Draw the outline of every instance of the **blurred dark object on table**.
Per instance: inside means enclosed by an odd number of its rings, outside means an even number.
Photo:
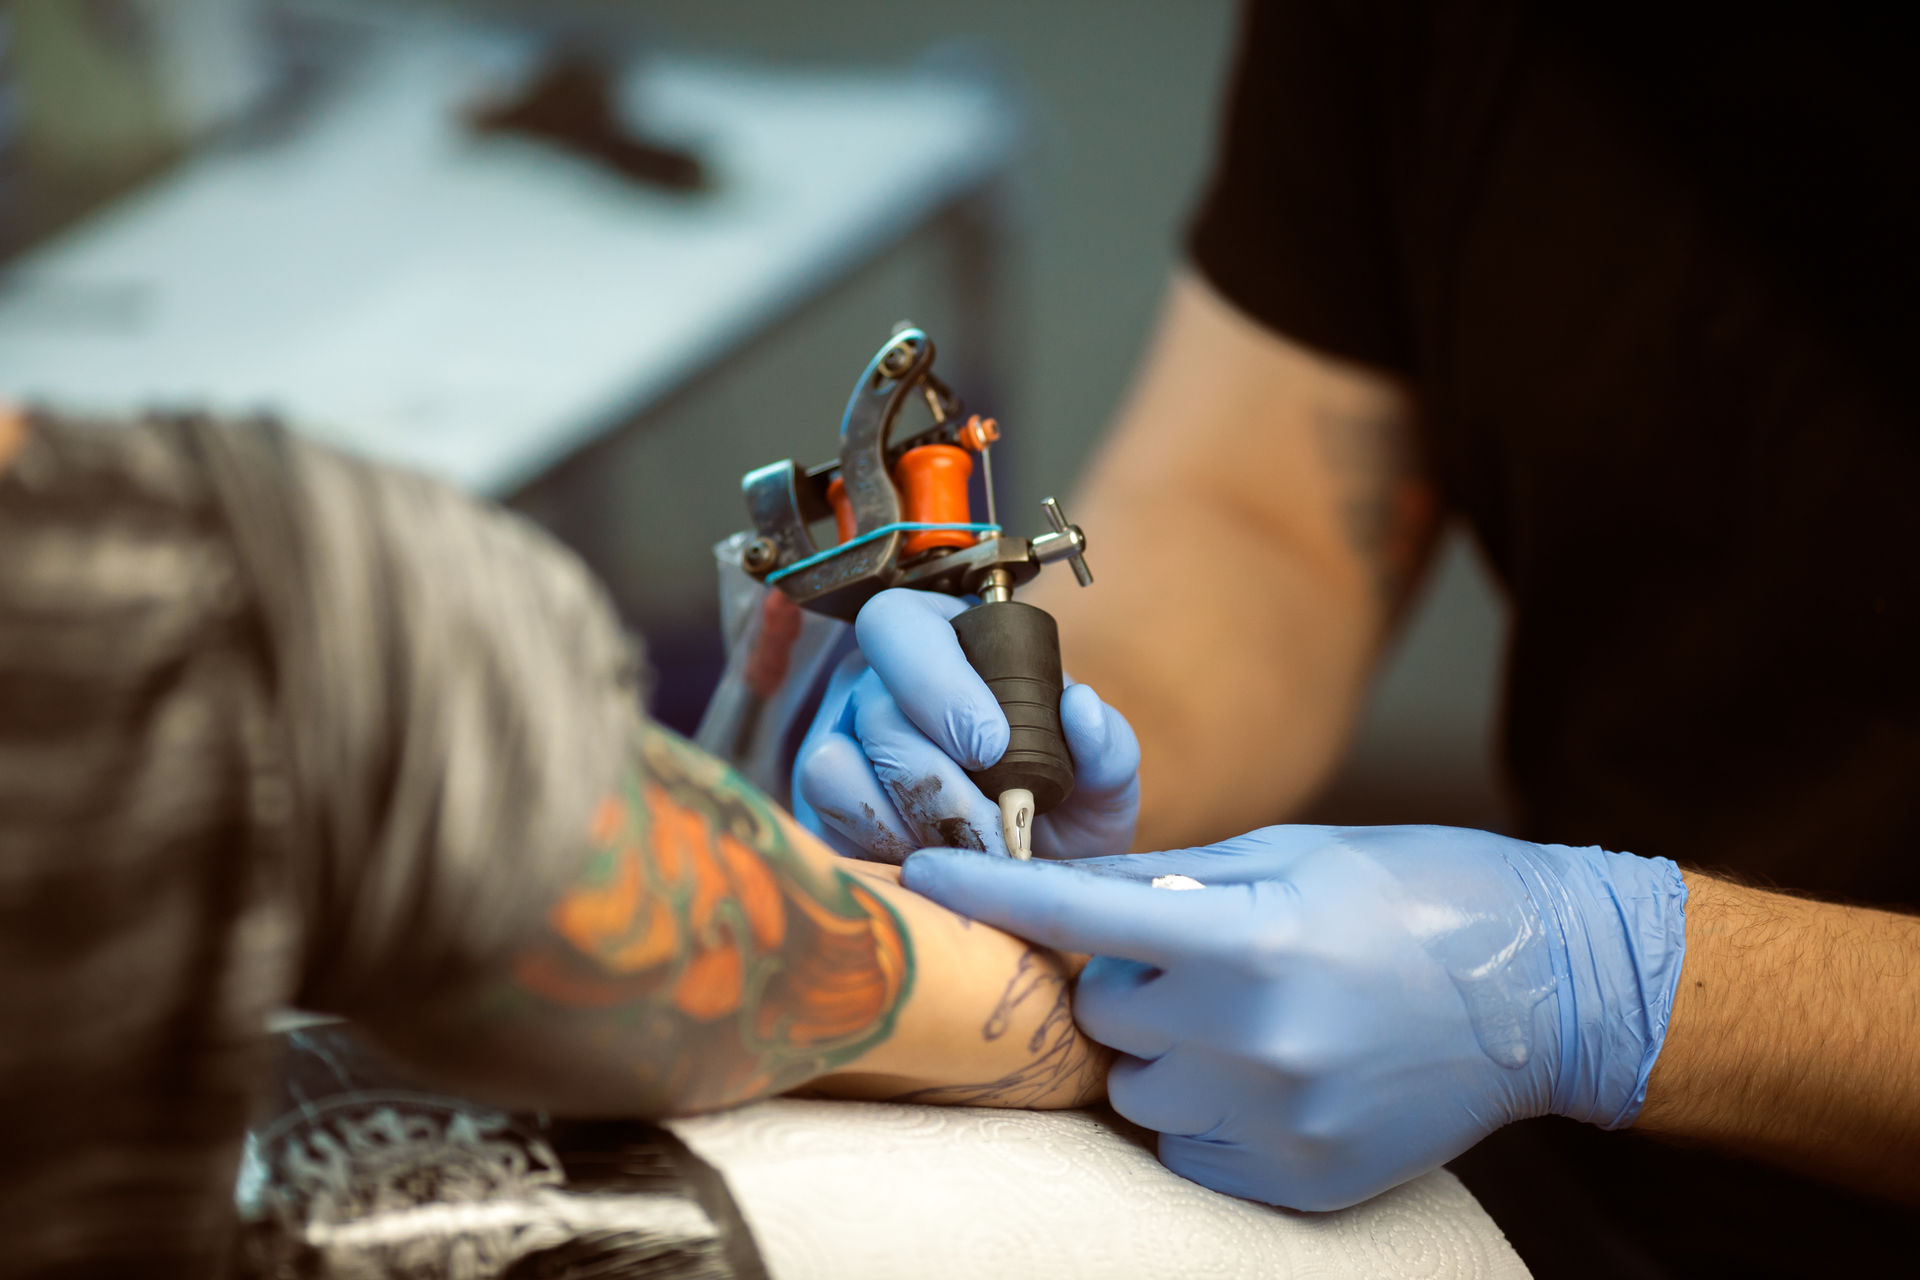
[[[614,92],[615,72],[599,60],[571,51],[557,54],[511,99],[478,106],[469,113],[469,124],[477,133],[518,135],[543,142],[603,165],[635,182],[680,191],[698,191],[709,187],[709,172],[698,156],[685,148],[644,137],[621,119]]]

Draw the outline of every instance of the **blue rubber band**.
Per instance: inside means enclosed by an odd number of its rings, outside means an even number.
[[[838,554],[895,532],[952,531],[979,534],[998,534],[1003,530],[1001,525],[984,523],[936,523],[907,521],[885,524],[842,543],[804,558],[791,565],[769,574],[764,580],[770,586],[786,577],[812,567]]]

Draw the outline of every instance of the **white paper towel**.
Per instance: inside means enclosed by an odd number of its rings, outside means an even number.
[[[1289,1277],[1298,1280],[1505,1280],[1529,1274],[1491,1219],[1452,1174],[1437,1170],[1351,1210],[1302,1215],[1216,1194],[1167,1171],[1152,1155],[1149,1135],[1092,1112],[1038,1112],[779,1099],[730,1113],[671,1122],[684,1141],[725,1175],[775,1280],[974,1280],[979,1277],[1078,1280],[1149,1276],[1168,1280]]]

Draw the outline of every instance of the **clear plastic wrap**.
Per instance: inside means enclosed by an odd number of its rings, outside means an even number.
[[[731,763],[745,778],[784,805],[791,805],[790,770],[801,735],[837,662],[853,649],[853,628],[844,622],[802,610],[777,589],[767,587],[744,572],[739,560],[751,533],[734,534],[715,545],[719,602],[728,660],[694,739],[703,750]]]

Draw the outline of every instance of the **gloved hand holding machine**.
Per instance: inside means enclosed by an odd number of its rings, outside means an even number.
[[[1672,862],[1440,828],[1272,827],[1205,849],[1119,856],[1132,845],[1139,748],[1124,720],[1078,685],[1063,692],[1056,628],[1050,615],[1007,598],[1049,559],[1079,557],[1086,539],[1049,505],[1057,529],[1028,543],[1000,537],[996,523],[972,524],[965,493],[970,447],[984,456],[994,434],[932,378],[926,335],[907,329],[878,353],[849,401],[839,461],[802,472],[789,461],[752,472],[744,483],[757,531],[740,560],[780,600],[856,622],[859,649],[832,682],[797,763],[794,808],[838,829],[859,855],[904,861],[902,884],[956,911],[1058,950],[1096,956],[1080,978],[1073,1013],[1086,1034],[1119,1052],[1106,1084],[1119,1113],[1159,1132],[1161,1160],[1196,1182],[1237,1195],[1311,1210],[1348,1206],[1443,1163],[1508,1121],[1553,1113],[1616,1128],[1636,1119],[1663,1039],[1683,951],[1686,884]],[[1085,863],[1029,866],[979,854],[989,842],[955,839],[941,813],[971,814],[961,772],[1001,802],[1009,852],[1033,851],[1027,819],[1067,802],[1041,830],[1043,854]],[[894,441],[895,417],[918,394],[933,412],[932,428]],[[823,551],[806,531],[832,514],[841,540]],[[949,597],[978,591],[984,603],[948,613]],[[944,806],[915,806],[918,789],[942,791]]]
[[[950,619],[961,650],[995,697],[1008,725],[1008,742],[997,760],[967,774],[982,793],[998,801],[1006,849],[1018,859],[1032,855],[1034,819],[1058,807],[1074,790],[1074,764],[1060,718],[1063,682],[1057,629],[1050,614],[1011,598],[1049,562],[1066,559],[1083,587],[1093,580],[1084,558],[1086,538],[1050,497],[1042,505],[1052,529],[1029,540],[1004,536],[997,518],[990,450],[1000,436],[994,420],[966,413],[959,399],[933,372],[934,344],[922,330],[904,326],[878,352],[861,375],[846,406],[837,459],[803,469],[789,459],[758,468],[742,482],[755,533],[739,545],[740,567],[781,594],[764,602],[761,651],[750,658],[745,681],[765,691],[787,668],[783,657],[768,657],[796,635],[797,621],[782,617],[782,601],[850,623],[877,593],[896,586],[981,600]],[[973,521],[969,488],[975,455],[981,460],[987,519]],[[912,434],[898,430],[902,411],[922,400],[933,423]],[[810,528],[831,518],[839,541],[822,549]],[[701,743],[729,753],[711,713]]]

